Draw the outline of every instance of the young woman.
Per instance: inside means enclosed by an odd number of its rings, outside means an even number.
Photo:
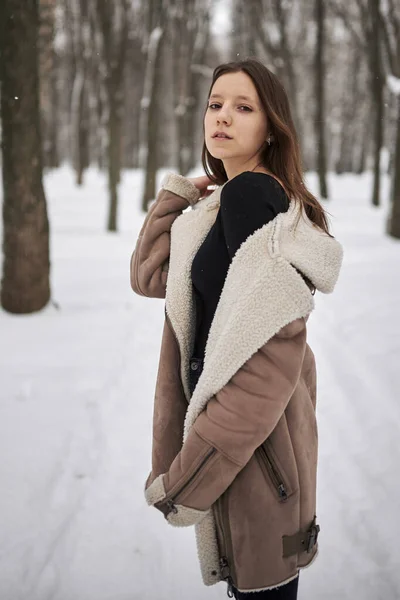
[[[203,165],[207,175],[190,179],[169,173],[143,224],[131,262],[132,290],[145,296],[165,298],[165,318],[154,406],[152,469],[145,487],[146,501],[161,511],[172,526],[195,526],[199,559],[204,583],[209,586],[225,579],[229,597],[257,599],[296,599],[299,570],[311,564],[317,554],[316,491],[317,448],[316,399],[316,373],[314,357],[306,338],[306,322],[314,306],[313,292],[332,293],[340,270],[343,248],[329,233],[323,208],[303,184],[297,140],[286,93],[274,74],[255,58],[219,66],[214,71],[204,119]],[[206,187],[213,182],[219,186],[209,195]]]

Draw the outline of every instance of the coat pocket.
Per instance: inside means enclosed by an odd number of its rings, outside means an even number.
[[[267,440],[257,449],[256,453],[262,469],[268,481],[272,486],[279,502],[285,502],[293,492],[293,489],[288,479],[279,465],[269,440]]]

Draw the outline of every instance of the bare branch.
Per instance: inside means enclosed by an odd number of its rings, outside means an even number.
[[[354,40],[362,52],[367,52],[367,45],[365,37],[357,31],[351,19],[351,16],[346,8],[338,4],[337,0],[328,0],[328,4],[329,8],[333,14],[337,17],[341,19],[346,28],[351,34]]]
[[[385,48],[390,72],[395,73],[396,72],[395,57],[395,49],[392,48],[391,43],[390,35],[388,29],[388,25],[384,16],[380,11],[379,18],[380,30],[382,34],[383,43]]]

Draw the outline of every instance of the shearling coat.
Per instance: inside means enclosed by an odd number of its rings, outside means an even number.
[[[232,259],[208,337],[203,370],[192,396],[189,390],[189,361],[193,347],[195,320],[190,264],[214,222],[219,208],[220,186],[207,198],[199,199],[199,192],[188,179],[169,173],[141,228],[131,262],[131,284],[136,293],[150,297],[165,298],[165,317],[154,403],[152,469],[145,487],[146,501],[161,510],[169,523],[176,526],[195,526],[199,560],[204,584],[212,585],[222,580],[244,592],[270,589],[285,584],[297,576],[300,569],[309,565],[317,555],[319,526],[316,522],[317,425],[316,420],[316,372],[314,356],[307,342],[306,322],[314,306],[314,299],[304,277],[323,293],[332,293],[341,266],[342,248],[337,241],[314,226],[300,210],[297,202],[291,199],[288,211],[279,215],[246,239]]]

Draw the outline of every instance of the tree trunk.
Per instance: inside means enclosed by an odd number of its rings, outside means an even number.
[[[89,139],[89,118],[87,104],[87,84],[85,79],[85,83],[83,87],[82,92],[79,109],[80,119],[80,126],[78,132],[78,159],[77,184],[82,186],[83,182],[83,176],[84,172],[89,166],[90,162]]]
[[[71,9],[70,26],[71,44],[73,51],[73,82],[70,109],[71,113],[70,120],[72,160],[75,171],[77,185],[82,185],[84,172],[89,165],[89,117],[88,113],[89,79],[89,58],[92,53],[88,42],[90,27],[88,11],[88,6],[86,0],[69,0]]]
[[[364,127],[360,135],[361,139],[361,147],[359,153],[358,159],[355,168],[355,173],[359,175],[366,171],[366,166],[368,153],[368,149],[370,138],[368,128]]]
[[[88,162],[87,157],[87,128],[84,117],[85,85],[85,78],[86,76],[84,67],[79,58],[76,62],[76,70],[73,87],[73,91],[71,99],[71,108],[72,142],[73,162],[75,169],[77,185],[82,185],[83,181],[83,174]]]
[[[141,136],[141,159],[145,169],[145,177],[141,207],[143,211],[147,211],[148,202],[154,198],[156,193],[156,177],[158,164],[157,147],[159,139],[158,132],[158,122],[157,97],[160,92],[161,86],[161,52],[164,33],[159,26],[151,33],[149,45],[149,52],[147,66],[147,72],[145,77],[144,96],[142,100],[142,119],[143,117]]]
[[[47,143],[47,166],[51,168],[58,168],[60,164],[59,155],[58,142],[59,110],[58,112],[59,104],[59,98],[57,86],[58,78],[58,58],[53,45],[53,67],[50,79],[51,79],[50,86],[51,103],[49,111]]]
[[[192,63],[200,65],[204,64],[206,55],[206,50],[209,42],[210,34],[210,20],[208,12],[206,11],[200,18],[199,28],[195,45],[193,59],[190,70],[189,94],[193,101],[190,105],[188,111],[188,119],[191,124],[190,138],[188,145],[190,150],[189,169],[193,169],[197,165],[198,159],[198,154],[195,125],[200,99],[200,95],[202,87],[202,77],[192,69]]]
[[[397,106],[398,110],[397,127],[395,150],[393,169],[391,192],[391,208],[387,228],[387,233],[393,237],[400,239],[400,96],[397,96]]]
[[[108,143],[108,173],[109,195],[110,200],[109,204],[108,225],[108,231],[117,231],[118,187],[120,176],[121,125],[117,100],[114,95],[109,101]]]
[[[369,10],[372,27],[371,38],[368,45],[369,49],[369,55],[371,86],[371,93],[375,110],[373,127],[374,133],[374,174],[372,204],[376,206],[380,205],[380,157],[383,140],[383,122],[384,116],[383,93],[384,77],[382,72],[381,59],[380,36],[379,18],[380,6],[380,0],[369,0]]]
[[[325,46],[324,33],[324,0],[316,0],[315,8],[316,12],[317,38],[315,50],[315,81],[316,101],[315,124],[317,143],[317,154],[316,161],[319,180],[321,198],[328,199],[328,193],[326,175],[326,160],[325,137],[325,131],[324,127],[325,121],[325,104],[324,83],[325,75],[324,52]]]
[[[188,79],[188,58],[192,56],[192,49],[191,36],[194,27],[188,28],[188,21],[194,17],[191,13],[194,3],[190,0],[177,6],[171,20],[172,63],[173,79],[172,85],[174,96],[174,110],[176,134],[176,151],[174,164],[180,174],[185,175],[185,119],[187,107]]]
[[[45,167],[57,167],[59,162],[58,157],[58,153],[56,129],[57,110],[58,106],[57,85],[57,58],[54,46],[55,24],[55,16],[56,4],[55,0],[39,0],[39,68],[40,90],[41,126],[41,134],[43,146],[43,159]]]
[[[274,0],[275,12],[280,34],[280,53],[285,67],[286,81],[286,87],[290,101],[291,109],[300,147],[303,151],[304,140],[303,125],[300,117],[299,98],[297,80],[297,74],[295,64],[295,56],[290,44],[290,33],[288,36],[288,11],[285,9],[281,0]],[[302,153],[304,160],[305,158],[304,151]]]
[[[93,148],[91,155],[95,157],[95,161],[100,171],[104,170],[105,168],[107,149],[107,132],[108,128],[107,121],[108,121],[106,107],[107,102],[105,92],[98,76],[93,76],[94,81],[93,82],[92,89],[94,108],[92,114],[94,123]]]
[[[96,0],[96,12],[98,24],[101,34],[101,44],[103,83],[107,98],[108,132],[107,149],[109,185],[109,206],[107,231],[116,231],[117,227],[118,186],[120,179],[121,157],[121,129],[123,100],[122,96],[129,28],[129,4],[126,0],[110,3],[106,0]]]
[[[304,163],[305,161],[303,124],[300,116],[297,77],[294,52],[291,46],[290,33],[288,36],[288,11],[280,0],[268,1],[264,7],[262,0],[252,0],[248,5],[249,24],[251,22],[251,35],[260,42],[265,52],[274,65],[274,72],[284,85],[289,99],[291,111]],[[271,28],[262,25],[264,21],[272,24]],[[273,34],[267,33],[270,28]]]
[[[196,117],[198,110],[200,95],[200,77],[192,70],[192,64],[203,64],[206,50],[209,39],[209,16],[206,10],[201,14],[195,15],[198,20],[198,24],[194,46],[192,59],[189,64],[188,98],[186,120],[186,140],[185,145],[188,149],[188,162],[186,166],[188,172],[196,166],[198,153],[196,147]]]
[[[0,43],[1,117],[3,136],[3,249],[4,253],[1,295],[1,303],[4,309],[13,313],[30,313],[41,309],[48,303],[50,296],[49,271],[49,228],[44,191],[42,183],[42,166],[39,99],[38,60],[38,0],[3,0],[0,4]]]

